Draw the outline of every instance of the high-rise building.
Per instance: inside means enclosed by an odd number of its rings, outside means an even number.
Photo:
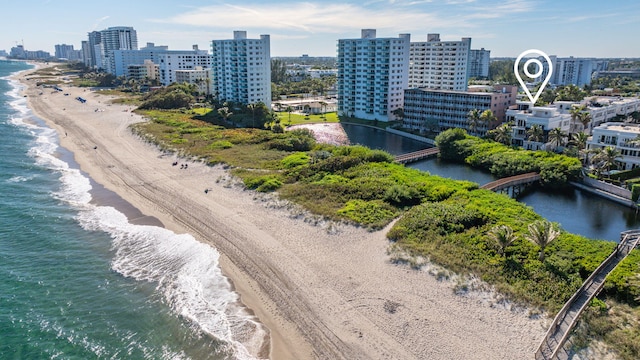
[[[91,49],[89,45],[89,41],[86,40],[81,42],[82,54],[82,58],[85,66],[90,67],[91,67]]]
[[[595,60],[591,58],[576,58],[572,57],[566,58],[559,58],[555,55],[551,55],[550,58],[553,68],[552,75],[549,82],[550,84],[559,85],[575,85],[579,87],[590,84],[594,70]],[[540,58],[543,64],[543,71],[541,76],[535,80],[538,82],[544,81],[548,73],[548,63],[542,58]]]
[[[470,52],[471,38],[462,38],[461,41],[441,41],[439,34],[428,34],[426,42],[412,42],[410,49],[409,82],[409,88],[426,88],[443,90],[466,91],[469,74],[468,73],[468,64]]]
[[[490,50],[486,50],[483,48],[479,49],[474,49],[470,50],[469,63],[468,61],[469,73],[469,78],[488,78],[489,74]]]
[[[409,72],[409,58],[410,34],[401,34],[396,38],[376,38],[376,29],[362,29],[360,38],[338,40],[338,76],[337,80],[338,100],[338,114],[370,120],[377,120],[384,121],[395,120],[394,110],[403,107],[404,91],[408,84]]]
[[[234,31],[232,40],[213,40],[211,45],[212,53],[212,92],[221,101],[230,101],[241,104],[251,104],[262,102],[269,107],[271,103],[270,35],[261,35],[259,39],[247,39],[247,31]]]
[[[101,42],[104,56],[103,61],[103,67],[110,73],[115,73],[115,65],[113,55],[113,51],[118,50],[138,50],[137,37],[137,32],[131,27],[112,27],[101,31]]]
[[[88,34],[88,38],[87,45],[89,57],[85,59],[85,64],[92,68],[102,68],[102,57],[101,36],[101,32],[97,31],[93,31]]]
[[[74,50],[74,49],[73,45],[62,44],[58,44],[56,45],[55,46],[55,57],[59,59],[62,59],[73,60],[76,58],[75,54],[71,54]]]

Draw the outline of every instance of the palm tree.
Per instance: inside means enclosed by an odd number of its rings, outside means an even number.
[[[556,149],[564,144],[564,141],[567,135],[566,134],[561,128],[554,128],[549,132],[548,136],[548,140],[553,144],[555,144],[555,149]]]
[[[396,121],[398,121],[402,122],[404,118],[404,109],[400,107],[393,110],[392,113],[395,117]]]
[[[560,232],[555,225],[550,222],[546,220],[538,220],[528,225],[529,234],[525,235],[527,239],[540,247],[539,260],[544,263],[545,257],[545,250],[548,245],[556,239],[557,239],[560,234]]]
[[[512,128],[509,124],[505,123],[496,128],[494,137],[495,141],[499,142],[506,145],[510,145],[511,141],[512,133]]]
[[[500,225],[491,229],[488,235],[489,237],[497,247],[498,253],[504,257],[506,257],[506,248],[512,244],[517,238],[513,231],[511,227],[507,225]]]
[[[257,108],[256,104],[248,104],[247,107],[248,110],[251,111],[252,115],[252,124],[255,129],[255,111]]]
[[[620,151],[619,151],[614,147],[608,146],[603,149],[592,158],[592,161],[598,164],[600,168],[605,168],[609,174],[611,167],[617,166],[617,160],[621,155]]]
[[[588,139],[588,135],[583,132],[575,133],[570,135],[570,143],[574,145],[577,148],[583,164],[586,164],[588,159],[588,152],[586,151],[586,147]]]
[[[223,121],[227,122],[230,116],[234,114],[228,110],[230,109],[227,107],[222,107],[217,110],[220,115],[225,120]]]
[[[583,131],[587,129],[587,125],[591,122],[592,118],[590,113],[586,111],[579,113],[578,119],[581,123],[583,126]]]
[[[476,135],[477,134],[477,130],[479,126],[480,125],[482,112],[481,111],[477,109],[472,109],[474,110],[469,111],[467,118],[468,129],[470,134]]]
[[[581,113],[587,108],[583,105],[584,106],[572,106],[572,107],[569,112],[570,112],[571,118],[571,123],[570,132],[574,132],[576,128],[576,122],[579,118]]]
[[[533,142],[542,142],[544,139],[544,131],[541,125],[540,125],[534,124],[536,125],[532,125],[529,129],[526,130],[527,138],[527,140]]]
[[[290,126],[291,122],[291,113],[293,110],[294,109],[290,106],[286,106],[288,107],[284,110],[288,113],[288,123]]]
[[[488,110],[483,111],[481,115],[480,116],[480,120],[479,127],[483,129],[486,129],[491,127],[491,125],[497,121],[497,117],[494,114],[490,109],[486,109]]]
[[[325,118],[325,122],[326,120],[326,113],[325,115],[327,105],[329,105],[326,102],[322,101],[320,101],[319,104],[321,107],[322,116]]]

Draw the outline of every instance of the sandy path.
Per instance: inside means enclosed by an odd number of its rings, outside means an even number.
[[[329,234],[324,226],[316,226],[293,217],[290,210],[266,206],[274,202],[253,199],[257,195],[215,180],[227,177],[224,170],[191,162],[187,171],[171,165],[175,157],[163,155],[154,147],[144,143],[130,133],[128,126],[140,118],[123,111],[127,107],[106,104],[107,98],[78,88],[65,88],[69,96],[32,88],[27,91],[30,107],[59,131],[62,145],[73,152],[78,163],[96,182],[117,193],[147,215],[157,217],[172,231],[190,233],[201,241],[210,243],[222,253],[221,263],[224,273],[232,279],[244,302],[271,331],[271,357],[275,359],[518,359],[531,358],[544,332],[542,325],[525,314],[483,304],[474,298],[455,295],[451,284],[437,281],[433,276],[389,263],[385,230],[373,233],[353,227],[339,226],[335,234]],[[89,100],[84,105],[73,98],[79,95]],[[204,188],[214,189],[205,195]]]

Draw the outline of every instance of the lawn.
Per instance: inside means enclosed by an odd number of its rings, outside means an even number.
[[[278,112],[276,113],[281,120],[282,124],[287,125],[293,125],[315,123],[326,122],[330,122],[335,123],[340,121],[338,117],[336,112],[334,112],[323,114],[317,114],[305,115],[294,113],[290,114],[286,112]]]

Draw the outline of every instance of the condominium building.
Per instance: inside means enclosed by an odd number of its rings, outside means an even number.
[[[145,80],[159,80],[159,65],[155,64],[150,60],[144,60],[144,64],[132,64],[127,66],[126,79]]]
[[[490,110],[495,114],[497,120],[491,124],[484,124],[473,131],[475,135],[484,135],[486,131],[493,128],[504,121],[507,109],[516,103],[517,90],[516,86],[505,85],[483,91],[464,92],[460,91],[424,89],[405,89],[403,127],[423,132],[444,130],[450,128],[463,128],[469,130],[469,123],[468,119],[470,111],[475,110],[483,111]]]
[[[617,122],[610,122],[599,125],[593,129],[593,136],[588,140],[587,144],[589,149],[603,148],[608,147],[613,147],[620,152],[620,156],[615,160],[618,162],[620,170],[629,170],[640,167],[640,146],[629,142],[633,140],[637,140],[640,135],[640,124],[628,124]]]
[[[115,60],[112,53],[117,50],[138,50],[137,33],[132,27],[111,27],[104,30],[100,31],[100,46],[102,57],[103,55],[101,68],[112,74],[115,74]]]
[[[74,53],[73,55],[74,49],[73,45],[62,44],[58,44],[56,45],[55,46],[55,57],[59,59],[65,59],[72,60],[76,57]]]
[[[212,60],[210,54],[205,50],[199,50],[197,45],[194,45],[192,50],[169,50],[167,46],[157,46],[152,43],[147,43],[147,46],[137,50],[117,50],[113,51],[113,74],[117,76],[122,76],[126,75],[129,67],[135,65],[143,65],[147,59],[158,65],[158,74],[157,79],[165,86],[177,81],[175,72],[181,70],[192,70],[198,67],[205,69],[210,69],[212,65]]]
[[[270,108],[271,100],[270,35],[261,35],[259,39],[247,39],[247,31],[234,31],[232,40],[213,40],[211,45],[212,53],[212,91],[220,101],[230,101],[241,104],[251,104],[262,102]]]
[[[199,92],[203,94],[210,94],[211,72],[211,68],[204,69],[198,65],[195,69],[185,70],[179,70],[175,71],[176,80],[175,82],[180,83],[187,82],[185,83],[193,84],[197,86]]]
[[[594,70],[595,60],[591,58],[576,58],[572,57],[566,58],[559,58],[554,55],[549,56],[553,67],[552,75],[549,81],[550,84],[559,85],[575,85],[579,87],[590,84]],[[546,78],[549,69],[546,60],[543,58],[539,58],[543,64],[543,71],[540,77],[536,78],[536,82],[542,82]]]
[[[396,38],[377,38],[375,29],[362,29],[360,38],[338,40],[338,74],[337,78],[338,108],[338,114],[364,119],[385,121],[394,120],[393,110],[403,107],[404,89],[408,87],[409,67],[410,34],[401,34]]]
[[[479,49],[474,49],[470,50],[469,60],[468,64],[469,72],[469,78],[488,78],[489,74],[490,50],[486,50],[483,48]]]
[[[102,47],[100,46],[101,42],[101,32],[97,31],[93,31],[88,34],[88,38],[86,46],[86,51],[83,43],[83,50],[87,55],[87,52],[89,56],[85,58],[85,64],[92,68],[102,68]]]
[[[439,34],[428,34],[426,42],[412,42],[410,48],[409,83],[409,88],[426,88],[443,90],[466,91],[469,76],[468,71],[468,65],[470,52],[471,38],[462,38],[461,41],[441,41]]]

